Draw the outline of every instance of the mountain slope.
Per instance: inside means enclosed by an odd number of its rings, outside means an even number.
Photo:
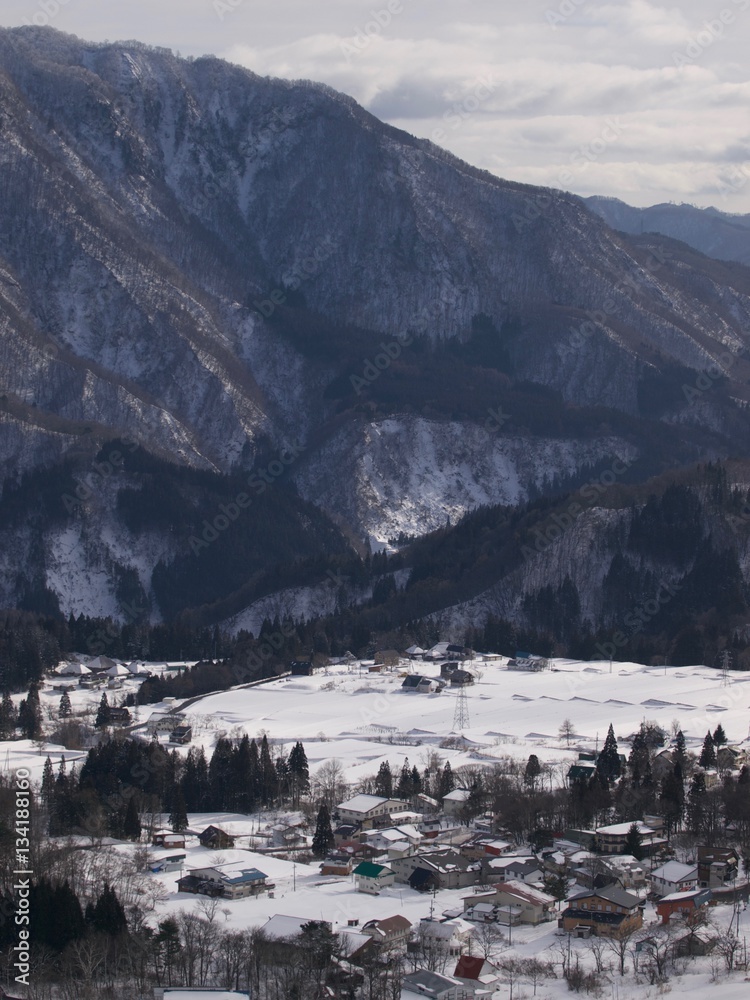
[[[307,502],[322,507],[354,545],[366,534],[379,542],[398,532],[420,533],[481,503],[518,502],[543,492],[555,481],[580,482],[589,468],[627,455],[643,478],[671,464],[748,450],[750,270],[705,259],[680,243],[615,234],[576,197],[500,180],[377,120],[349,99],[321,85],[264,79],[213,58],[187,60],[134,43],[95,45],[46,29],[0,30],[0,366],[0,459],[5,480],[70,461],[70,474],[80,483],[102,447],[118,435],[142,446],[162,460],[223,475],[281,469]],[[106,607],[117,613],[117,585],[103,520],[97,519],[88,534],[56,540],[52,522],[35,526],[34,588],[51,588],[67,611],[76,607],[63,566],[72,559],[114,599]],[[178,564],[192,554],[162,526],[142,556],[141,585],[155,602],[155,615],[180,609],[157,598],[152,579],[160,559]],[[133,541],[117,509],[120,487],[111,495],[113,530],[126,551]],[[12,564],[0,570],[0,590],[9,601],[19,589]],[[241,521],[231,526],[241,552],[249,541]],[[196,500],[196,531],[207,507]]]

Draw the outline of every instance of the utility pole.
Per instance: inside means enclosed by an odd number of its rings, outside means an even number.
[[[454,715],[453,726],[453,731],[457,733],[461,733],[470,726],[468,703],[465,687],[463,685],[457,688],[457,698]]]

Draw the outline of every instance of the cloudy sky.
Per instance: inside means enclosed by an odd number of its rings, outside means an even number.
[[[589,194],[613,195],[636,205],[683,201],[735,212],[750,212],[750,0],[681,0],[680,8],[650,0],[513,0],[373,0],[328,0],[323,6],[304,0],[71,0],[2,0],[2,24],[44,23],[91,40],[137,39],[191,55],[214,53],[263,74],[323,81],[355,97],[377,116],[416,135],[429,138],[472,163],[507,178]]]

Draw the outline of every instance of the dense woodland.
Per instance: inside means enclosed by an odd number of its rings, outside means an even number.
[[[219,602],[222,613],[241,606],[255,594],[287,586],[321,583],[336,589],[337,612],[325,618],[311,620],[265,619],[257,635],[242,631],[235,639],[224,635],[206,609],[183,611],[154,626],[144,616],[122,622],[81,616],[64,618],[54,607],[0,612],[0,685],[9,692],[23,690],[70,651],[132,659],[204,661],[179,679],[147,681],[138,700],[152,702],[167,694],[188,697],[281,672],[291,659],[371,654],[379,648],[405,648],[414,642],[426,647],[447,636],[439,618],[442,609],[477,596],[508,576],[539,552],[539,539],[561,522],[577,492],[537,499],[518,508],[484,507],[469,513],[462,520],[419,539],[394,538],[395,554],[354,554],[351,549],[306,556],[293,539],[288,542],[296,557],[254,572],[241,547],[235,571],[227,563],[228,588],[245,579],[228,603]],[[609,563],[593,616],[582,613],[582,599],[571,578],[526,593],[513,622],[488,611],[484,624],[450,636],[478,650],[513,654],[517,648],[584,659],[614,658],[650,662],[718,664],[728,650],[732,669],[750,668],[748,613],[750,594],[741,563],[750,535],[750,491],[729,486],[730,474],[723,465],[710,464],[678,475],[663,476],[644,486],[619,484],[595,495],[596,503],[619,513],[606,541]],[[668,581],[670,598],[651,611],[647,602]],[[192,575],[175,563],[164,578],[190,580]],[[212,559],[224,559],[218,542],[206,548]],[[408,568],[407,583],[397,587],[395,572]],[[166,502],[158,489],[152,504],[154,512]],[[254,555],[258,567],[264,561],[262,547]],[[195,474],[182,471],[178,477],[187,481]],[[227,545],[234,544],[234,534],[226,533]],[[189,518],[179,530],[190,532]]]

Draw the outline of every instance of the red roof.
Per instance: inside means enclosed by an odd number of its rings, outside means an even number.
[[[482,971],[485,961],[481,956],[474,956],[462,955],[459,959],[454,973],[454,977],[478,981]]]

